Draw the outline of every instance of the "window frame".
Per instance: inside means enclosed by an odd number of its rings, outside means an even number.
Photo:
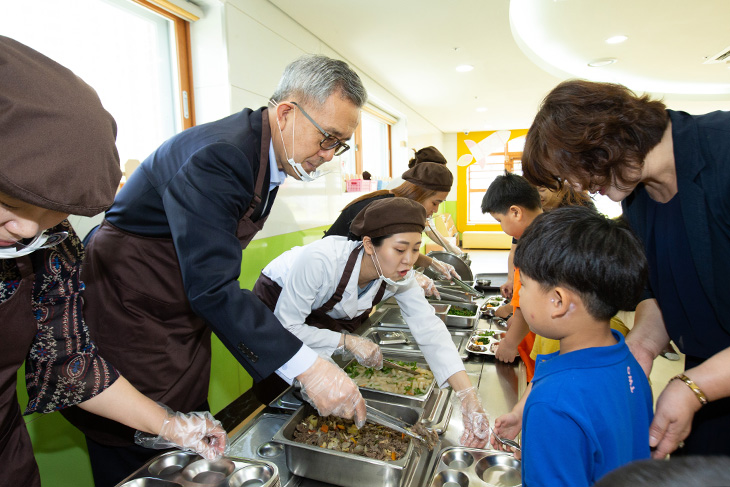
[[[177,95],[179,105],[182,131],[196,125],[195,119],[192,60],[190,30],[190,22],[198,20],[198,17],[164,0],[130,0],[172,21],[174,33],[175,48],[179,91]]]

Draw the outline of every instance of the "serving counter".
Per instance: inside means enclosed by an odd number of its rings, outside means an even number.
[[[286,487],[309,486],[329,486],[334,484],[294,475],[287,464],[287,452],[282,444],[272,440],[300,406],[301,402],[290,388],[269,405],[261,404],[255,397],[252,391],[248,391],[215,416],[229,432],[231,443],[230,456],[255,459],[277,465],[281,485]],[[475,355],[465,351],[469,336],[477,329],[503,330],[501,321],[490,318],[479,318],[474,320],[473,326],[465,328],[463,322],[449,330],[464,360],[466,372],[477,389],[492,426],[495,418],[511,410],[525,389],[525,371],[521,361],[511,364],[504,364],[495,360],[493,356]],[[486,455],[482,450],[476,455],[469,454],[469,449],[457,450],[463,427],[459,401],[450,389],[435,391],[432,416],[426,424],[439,433],[440,441],[432,452],[422,447],[412,462],[411,466],[398,473],[397,481],[392,484],[402,487],[458,485],[458,481],[444,477],[444,461],[457,453],[479,459]],[[383,322],[383,317],[392,318],[394,302],[385,301],[355,333],[367,335],[377,331],[399,330],[397,324]],[[324,476],[342,485],[360,485],[353,479],[366,470],[355,462],[347,465],[347,472],[334,461],[331,472]],[[386,359],[409,358],[413,350],[400,351],[382,347]],[[379,485],[391,485],[385,478]]]

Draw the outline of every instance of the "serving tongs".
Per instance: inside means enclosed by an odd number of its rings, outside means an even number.
[[[410,425],[400,419],[390,415],[370,405],[366,400],[367,421],[387,427],[399,432],[426,444],[425,438],[415,433],[409,429]]]
[[[449,301],[454,301],[468,303],[473,303],[472,299],[469,297],[465,297],[465,293],[461,291],[455,291],[450,288],[437,285],[436,286],[442,299],[445,299]],[[462,293],[460,294],[456,294],[454,293]]]
[[[467,292],[476,296],[480,298],[485,296],[485,294],[458,278],[450,276],[451,280],[454,282]]]
[[[413,375],[419,375],[419,372],[416,371],[408,367],[403,366],[391,361],[387,360],[388,359],[383,359],[383,366],[385,366]]]

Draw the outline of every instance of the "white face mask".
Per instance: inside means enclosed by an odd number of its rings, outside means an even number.
[[[37,250],[51,247],[56,245],[68,237],[68,232],[63,231],[51,234],[46,234],[43,232],[39,232],[30,243],[24,244],[17,242],[11,247],[0,248],[0,259],[11,259],[27,255]]]
[[[415,276],[415,271],[412,267],[401,280],[395,281],[389,278],[385,277],[382,271],[377,256],[373,246],[373,253],[371,257],[377,273],[378,273],[380,279],[384,281],[389,285],[399,287],[403,287],[408,285]],[[373,259],[373,255],[375,256]]]
[[[318,169],[308,174],[304,169],[301,163],[298,163],[293,159],[294,153],[290,159],[284,141],[283,134],[277,118],[277,126],[279,127],[280,135],[287,160],[289,164],[294,170],[302,182],[311,182],[326,174]],[[292,126],[292,145],[294,145],[294,134],[296,117],[296,113],[294,113],[294,120]],[[269,101],[276,108],[279,104],[273,100]]]

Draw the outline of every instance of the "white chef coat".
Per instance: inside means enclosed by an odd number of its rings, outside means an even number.
[[[261,272],[281,286],[282,290],[274,312],[282,325],[322,356],[329,357],[337,347],[341,334],[335,331],[321,329],[305,324],[305,320],[312,310],[322,307],[335,293],[352,250],[361,245],[360,241],[350,241],[340,236],[330,236],[301,247],[295,247],[276,258]],[[409,285],[402,287],[387,285],[382,300],[395,296],[403,317],[435,376],[438,386],[443,387],[449,377],[465,368],[444,322],[438,318],[417,282],[413,280]],[[377,279],[364,294],[358,298],[358,281],[364,250],[361,250],[341,300],[326,314],[335,319],[351,319],[363,313],[370,308],[382,281]]]

